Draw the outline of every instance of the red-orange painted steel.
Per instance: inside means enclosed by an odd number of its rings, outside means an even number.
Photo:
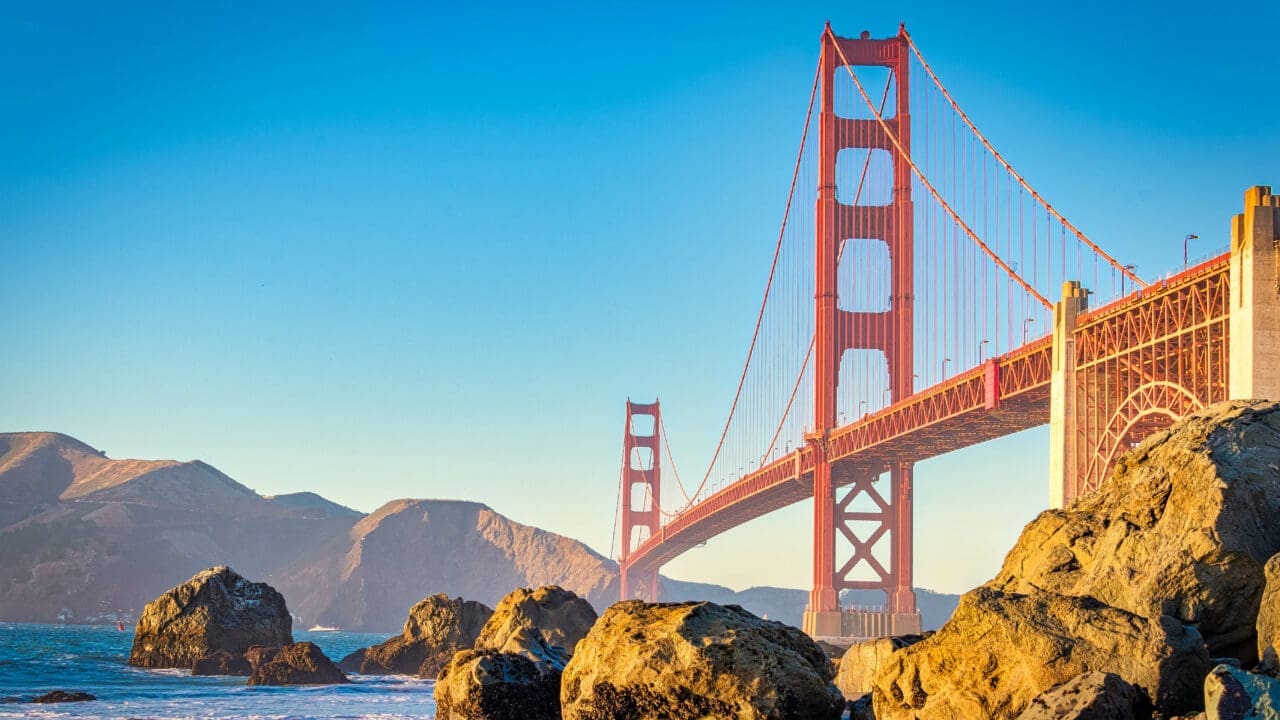
[[[660,481],[661,433],[660,403],[643,404],[627,401],[623,447],[621,528],[622,536],[619,581],[620,599],[632,599],[637,594],[651,602],[656,602],[659,595],[658,567],[654,566],[638,574],[631,566],[632,547],[661,535],[661,485]],[[649,418],[653,424],[650,432],[637,431],[636,419],[642,417]],[[643,579],[643,586],[639,588],[632,587],[635,579]]]
[[[914,463],[1048,423],[1052,349],[1051,338],[1046,336],[830,432],[826,448],[834,489],[862,484],[884,497],[874,478],[899,463]],[[1076,337],[1078,378],[1109,362],[1122,375],[1158,380],[1189,390],[1209,403],[1225,394],[1228,256],[1223,256],[1080,316]],[[723,532],[772,511],[813,497],[813,476],[818,459],[811,444],[769,464],[717,492],[668,521],[655,536],[630,549],[628,563],[633,572],[650,572],[673,558]],[[1169,424],[1179,409],[1155,392],[1130,399],[1136,415],[1154,416],[1154,422]],[[1081,432],[1110,420],[1117,407],[1095,403],[1082,410],[1074,422]],[[1077,477],[1082,491],[1089,489],[1090,478],[1106,476],[1111,466],[1095,462],[1093,468],[1081,468]],[[1126,434],[1095,434],[1111,463],[1116,459],[1110,451]],[[876,582],[849,582],[849,588],[880,588]],[[1185,368],[1181,382],[1194,378],[1191,385],[1176,385],[1178,367]],[[991,373],[998,375],[998,395],[992,398]],[[1143,358],[1122,362],[1124,355],[1144,352]],[[1182,337],[1183,349],[1178,351],[1178,336]],[[1128,432],[1129,442],[1138,436]]]
[[[628,403],[624,441],[620,597],[658,599],[658,569],[672,558],[722,532],[781,507],[808,499],[814,500],[811,612],[836,612],[841,589],[884,590],[888,614],[916,612],[912,578],[913,467],[916,462],[1047,423],[1053,356],[1052,337],[1043,337],[918,392],[914,389],[914,259],[909,89],[910,41],[904,29],[890,39],[839,38],[824,31],[818,72],[819,126],[815,239],[814,422],[804,446],[717,491],[662,523],[660,499],[660,405]],[[1074,414],[1066,418],[1077,463],[1065,494],[1068,499],[1095,488],[1127,447],[1189,412],[1227,396],[1229,307],[1229,256],[1222,256],[1079,316],[1074,337]],[[890,307],[880,313],[842,307],[837,283],[842,244],[849,239],[882,241],[890,259]],[[891,405],[843,426],[836,426],[840,361],[848,350],[879,350],[885,356]],[[888,67],[896,87],[894,115],[884,121],[844,118],[835,114],[835,78],[851,66]],[[837,198],[837,155],[842,149],[886,150],[892,161],[893,191],[888,205],[845,205]],[[652,416],[653,433],[636,432],[635,417]],[[851,549],[846,562],[837,563],[837,538]],[[888,567],[874,551],[880,541],[889,543]],[[859,536],[854,527],[869,523],[875,527]],[[1020,279],[1015,278],[1042,302],[1047,301]],[[1084,243],[1096,247],[1062,219]]]
[[[887,501],[882,493],[871,493],[871,478],[855,484],[837,504],[828,442],[836,424],[840,360],[849,349],[879,350],[885,355],[891,401],[896,402],[912,394],[914,373],[914,288],[912,170],[902,155],[910,152],[909,48],[904,34],[888,39],[853,39],[836,37],[829,29],[823,33],[820,66],[820,97],[818,191],[815,225],[815,430],[806,438],[814,463],[813,583],[808,610],[818,612],[837,611],[839,590],[870,586],[885,591],[887,608],[894,613],[915,613],[915,600],[912,585],[912,467],[908,461],[887,467],[892,488]],[[882,313],[841,309],[837,285],[841,243],[853,238],[883,241],[892,260],[890,308]],[[845,72],[843,60],[851,65],[888,67],[895,83],[895,112],[891,127],[899,142],[890,144],[879,122],[837,117],[834,106],[836,73]],[[843,205],[837,201],[836,155],[843,149],[886,149],[892,158],[894,187],[889,205]],[[883,509],[873,517],[851,518],[844,510],[859,494],[867,494]],[[890,547],[888,569],[873,556],[872,547],[887,534]],[[866,537],[857,536],[850,520],[874,520],[880,524]],[[853,550],[849,560],[837,565],[836,537],[843,537]],[[859,568],[869,569],[879,580],[870,583],[852,579]]]
[[[1227,397],[1229,304],[1229,256],[1223,256],[1185,271],[1163,283],[1078,318],[1076,340],[1076,415],[1073,419],[1078,467],[1073,468],[1075,482],[1064,489],[1067,500],[1092,491],[1109,473],[1122,452],[1181,417]]]

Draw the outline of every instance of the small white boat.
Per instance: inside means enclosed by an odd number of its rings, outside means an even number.
[[[308,632],[341,632],[342,628],[334,626],[319,625],[315,625],[308,630]]]

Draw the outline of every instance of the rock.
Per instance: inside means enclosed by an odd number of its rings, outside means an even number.
[[[816,643],[828,658],[838,662],[846,653],[848,648],[837,645],[820,640],[815,640]]]
[[[59,690],[55,690],[30,700],[33,703],[42,703],[46,704],[51,703],[84,702],[98,700],[95,696],[88,693],[80,692],[71,692]]]
[[[906,635],[895,637],[875,639],[855,643],[848,648],[841,659],[835,680],[836,685],[847,700],[856,700],[872,692],[872,678],[892,653],[920,641],[924,635]]]
[[[309,685],[338,684],[350,682],[344,673],[312,642],[299,642],[282,647],[272,659],[256,668],[247,681],[247,685]]]
[[[1280,549],[1280,459],[1280,404],[1234,401],[1215,404],[1148,438],[1120,460],[1115,473],[1097,491],[1077,499],[1064,509],[1044,512],[1026,527],[990,587],[1011,593],[1038,589],[1060,594],[1094,598],[1106,604],[1149,618],[1165,614],[1198,628],[1212,656],[1232,656],[1252,667],[1259,647],[1255,623],[1265,584],[1264,566]]]
[[[1018,716],[1016,720],[1132,720],[1150,715],[1149,703],[1137,689],[1113,673],[1088,672],[1049,690],[1039,696]]]
[[[254,670],[276,659],[282,649],[282,646],[259,646],[251,646],[244,654],[244,658],[252,670]]]
[[[869,693],[861,697],[851,701],[848,705],[848,716],[849,720],[875,720],[875,716],[872,695]]]
[[[1165,615],[1152,620],[1093,600],[1038,591],[1014,595],[982,586],[964,595],[952,619],[931,637],[891,654],[874,679],[874,705],[878,719],[977,720],[1017,716],[1040,694],[1089,671],[1112,673],[1143,690],[1166,716],[1200,709],[1202,681],[1211,664],[1198,632]]]
[[[565,720],[612,720],[616,718],[665,718],[672,720],[707,718],[734,718],[738,720],[836,720],[844,711],[845,701],[832,683],[834,667],[814,641],[797,629],[775,622],[762,620],[739,607],[700,602],[650,604],[630,600],[612,605],[579,644],[563,675],[560,701]]]
[[[597,619],[597,614],[589,603],[572,592],[556,586],[548,586],[535,589],[525,588],[516,589],[504,597],[484,626],[475,643],[477,649],[502,649],[512,636],[523,630],[533,630],[539,633],[548,644],[562,647],[572,656],[576,645],[591,629]]]
[[[382,643],[366,649],[359,660],[357,671],[363,674],[403,674],[434,678],[456,652],[473,647],[482,629],[493,613],[491,609],[480,603],[438,594],[423,599],[411,608],[400,636],[393,637]],[[349,668],[355,663],[354,654],[342,660]]]
[[[192,674],[198,676],[249,676],[254,669],[243,655],[236,655],[224,650],[216,650],[197,661],[192,670]]]
[[[171,589],[147,604],[137,625],[129,660],[130,665],[151,668],[193,668],[201,658],[220,650],[240,656],[252,645],[284,645],[292,643],[291,618],[283,597],[267,584],[248,581],[226,566],[218,566],[202,571],[183,584]]]
[[[1280,671],[1280,657],[1278,649],[1280,645],[1280,553],[1271,557],[1264,566],[1264,588],[1260,602],[1260,606],[1256,622],[1258,657],[1264,669],[1274,676]]]
[[[344,657],[337,663],[338,667],[346,673],[360,673],[369,648],[361,648]]]
[[[508,639],[504,646],[520,650],[512,652],[487,649],[464,650],[456,654],[441,672],[434,688],[438,720],[559,720],[561,678],[568,656],[562,648],[547,644],[540,635],[525,628]]]
[[[1207,720],[1280,720],[1280,681],[1264,675],[1249,673],[1227,665],[1219,665],[1207,676],[1204,683],[1205,715]]]

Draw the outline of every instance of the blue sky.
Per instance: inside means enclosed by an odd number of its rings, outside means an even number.
[[[993,142],[1073,222],[1148,277],[1175,268],[1186,232],[1200,234],[1199,254],[1226,247],[1228,222],[1248,185],[1280,182],[1280,96],[1275,85],[1274,5],[1082,4],[1050,10],[1025,3],[795,3],[487,4],[471,9],[388,3],[362,10],[338,3],[191,4],[0,4],[0,430],[62,430],[119,457],[205,459],[264,494],[310,489],[365,511],[405,495],[478,499],[513,518],[610,547],[624,399],[660,397],[681,467],[705,464],[730,399],[772,249],[824,19],[843,34],[890,34],[903,20],[944,82]],[[917,471],[917,579],[921,585],[960,591],[990,576],[1020,527],[1046,504],[1046,433],[1032,432],[922,464]],[[808,586],[810,507],[801,504],[724,535],[667,567],[672,576],[737,585]]]

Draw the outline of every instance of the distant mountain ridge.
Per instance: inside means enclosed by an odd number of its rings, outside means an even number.
[[[302,624],[324,623],[354,630],[395,632],[411,605],[427,595],[442,591],[493,605],[514,587],[557,584],[572,590],[602,609],[617,598],[617,565],[579,541],[513,521],[479,502],[413,499],[393,500],[367,516],[309,491],[263,497],[203,461],[116,460],[74,438],[58,433],[0,433],[0,621],[53,621],[63,614],[79,621],[112,618],[118,610],[133,618],[146,602],[203,568],[227,563],[247,577],[266,580],[279,589]],[[760,587],[738,592],[719,586],[664,579],[664,600],[703,599],[736,604],[778,620],[798,625],[807,594],[799,590]],[[949,616],[957,596],[924,593],[920,597],[927,627],[936,627]]]

